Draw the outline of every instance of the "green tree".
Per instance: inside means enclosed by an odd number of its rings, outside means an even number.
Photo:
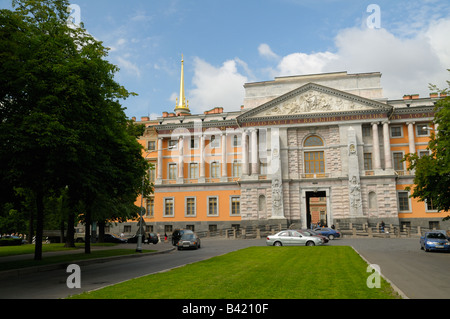
[[[406,188],[412,192],[411,196],[422,201],[431,201],[434,208],[440,211],[450,211],[450,113],[450,98],[448,97],[438,101],[436,104],[436,110],[434,122],[438,125],[438,131],[432,131],[428,147],[430,154],[420,157],[416,154],[407,154],[405,158],[410,163],[409,170],[415,169],[414,186]],[[437,89],[435,85],[429,86],[434,91],[447,92],[449,89],[441,90]],[[448,215],[445,219],[450,219]]]

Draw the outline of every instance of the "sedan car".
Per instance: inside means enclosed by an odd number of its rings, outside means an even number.
[[[302,245],[309,246],[322,245],[323,243],[322,239],[318,237],[302,235],[300,232],[293,230],[287,230],[276,233],[278,234],[268,236],[266,239],[266,244],[269,246],[285,246]]]
[[[329,238],[329,240],[332,240],[341,236],[340,232],[337,231],[331,228],[321,227],[317,227],[319,228],[315,228],[314,231],[320,234]]]
[[[192,232],[188,232],[190,233],[184,233],[179,240],[176,245],[178,250],[191,248],[196,249],[201,248],[201,241],[199,237],[194,233]]]
[[[127,240],[125,239],[112,234],[104,234],[104,238],[103,238],[105,243],[127,243]]]
[[[329,242],[329,238],[314,231],[309,229],[303,229],[301,230],[296,230],[299,232],[303,235],[307,236],[311,236],[318,237],[322,239],[324,244]]]
[[[187,234],[188,233],[192,234],[195,233],[191,230],[187,229],[176,229],[172,234],[172,245],[175,246],[176,246],[178,242],[181,238],[183,234]]]
[[[420,243],[421,249],[426,251],[427,252],[431,250],[442,251],[450,251],[450,243],[447,237],[441,232],[436,231],[434,232],[428,232],[424,234],[425,235],[420,238]]]
[[[146,234],[142,234],[142,243],[146,243],[150,244],[151,243],[156,244],[159,242],[158,237],[156,234],[152,233],[144,233]],[[135,235],[127,239],[127,242],[130,243],[137,243],[138,239],[138,235]]]

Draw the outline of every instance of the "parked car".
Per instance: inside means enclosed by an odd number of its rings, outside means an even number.
[[[127,243],[127,240],[125,239],[112,234],[104,234],[104,242],[107,243]]]
[[[191,230],[185,229],[176,229],[172,234],[172,245],[175,246],[176,246],[178,242],[181,238],[183,234],[191,233],[191,234],[195,233]]]
[[[149,243],[156,244],[159,242],[158,237],[156,234],[152,233],[144,233],[146,234],[142,234],[142,243],[146,243],[151,244]],[[137,243],[138,237],[138,235],[135,235],[127,239],[127,243]]]
[[[322,245],[323,243],[322,239],[318,237],[312,236],[307,236],[303,235],[299,232],[294,230],[287,230],[276,233],[278,234],[268,236],[266,239],[266,244],[269,246],[285,246],[302,245],[309,246]]]
[[[308,236],[313,236],[318,237],[322,239],[324,244],[329,242],[329,238],[316,232],[312,230],[308,229],[302,229],[300,230],[296,230],[299,232],[303,235]]]
[[[176,245],[178,250],[184,249],[187,248],[192,248],[197,249],[201,248],[201,241],[199,237],[195,233],[191,232],[187,232],[182,235],[180,239],[177,243]]]
[[[427,252],[431,250],[442,251],[450,251],[450,243],[448,238],[441,232],[437,231],[432,231],[434,232],[426,232],[423,237],[422,235],[420,238],[420,243],[421,249],[426,251]]]
[[[329,238],[329,240],[332,240],[341,236],[340,232],[337,231],[331,228],[323,227],[317,227],[319,228],[315,228],[314,231],[320,234]]]

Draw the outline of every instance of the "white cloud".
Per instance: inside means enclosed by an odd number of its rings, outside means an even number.
[[[329,72],[346,71],[350,73],[377,72],[382,72],[382,83],[385,97],[392,99],[402,98],[403,94],[416,93],[423,95],[429,95],[428,84],[433,83],[443,88],[449,75],[446,69],[450,68],[450,41],[447,40],[450,33],[450,18],[434,21],[408,37],[393,34],[385,29],[373,29],[356,27],[342,30],[338,33],[335,39],[336,52],[327,52],[308,53],[300,52],[290,54],[281,58],[276,67],[271,69],[272,76],[283,76]],[[273,52],[268,46],[260,47],[258,51],[268,53]]]
[[[279,59],[279,56],[275,53],[272,50],[268,44],[263,43],[258,47],[258,51],[261,56],[271,59]]]
[[[137,77],[141,77],[141,73],[139,67],[135,64],[128,60],[124,57],[119,56],[115,58],[118,60],[118,65],[120,69],[120,70]]]
[[[222,107],[227,110],[238,110],[243,101],[244,95],[244,90],[243,86],[248,80],[247,76],[240,73],[238,69],[239,66],[247,68],[246,64],[242,61],[238,59],[225,61],[220,67],[216,67],[197,57],[194,60],[194,66],[195,70],[193,80],[193,84],[195,88],[186,93],[190,109],[193,114],[199,113],[217,107]]]

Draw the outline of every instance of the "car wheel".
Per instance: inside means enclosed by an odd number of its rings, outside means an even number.
[[[330,234],[331,235],[328,235],[329,240],[334,240],[335,236],[334,238],[334,235]]]
[[[312,241],[308,241],[306,244],[306,246],[315,246],[315,243]]]
[[[274,246],[282,246],[282,243],[278,241],[277,240],[274,244]]]

